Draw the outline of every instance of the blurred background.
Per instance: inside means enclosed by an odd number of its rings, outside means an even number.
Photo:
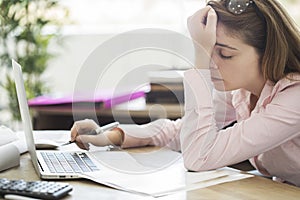
[[[25,70],[28,90],[36,89],[26,95],[33,97],[47,93],[58,94],[72,94],[75,84],[82,66],[91,53],[104,42],[119,34],[129,31],[140,29],[150,28],[171,30],[188,37],[186,25],[186,18],[205,5],[205,0],[67,0],[11,1],[1,0],[0,4],[1,8],[1,45],[0,52],[1,56],[0,77],[1,82],[0,93],[0,125],[6,125],[14,129],[18,129],[18,113],[10,108],[17,103],[12,100],[13,91],[9,89],[13,87],[10,64],[8,58],[14,58],[23,65],[27,67]],[[163,65],[173,69],[185,69],[190,66],[175,57],[156,52],[140,52],[123,58],[118,62],[111,73],[111,78],[101,84],[99,88],[110,88],[115,86],[119,79],[123,77],[124,69],[138,67],[138,60],[143,60],[143,63],[150,63],[163,57]],[[300,0],[280,0],[299,25],[300,21]],[[147,77],[139,77],[137,84],[144,82]],[[32,58],[28,58],[29,53],[33,54]],[[131,80],[127,80],[129,85]]]

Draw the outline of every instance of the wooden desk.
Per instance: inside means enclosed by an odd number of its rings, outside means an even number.
[[[45,106],[31,107],[30,109],[33,114],[33,126],[34,130],[69,130],[75,121],[85,119],[87,118],[96,120],[102,125],[113,122],[114,121],[118,121],[123,124],[143,124],[161,118],[177,119],[183,116],[184,108],[183,110],[183,105],[175,104],[146,104],[144,99],[140,98],[129,103],[121,104],[111,109],[100,108],[94,109],[83,107],[76,107],[75,109],[70,106]]]
[[[168,200],[172,199],[185,200],[197,200],[201,199],[214,200],[214,199],[231,200],[245,199],[258,200],[266,199],[279,200],[285,199],[292,200],[300,199],[300,188],[281,183],[274,182],[271,180],[264,178],[255,176],[255,177],[217,185],[201,189],[185,192],[180,192],[173,195],[157,198],[147,197],[129,193],[103,186],[94,182],[82,179],[74,180],[67,180],[61,181],[70,183],[74,188],[70,195],[63,199],[87,199],[91,200],[96,199],[120,199],[124,200],[141,199],[145,199]],[[5,177],[9,179],[40,180],[39,179],[34,170],[30,160],[29,154],[25,154],[21,156],[21,162],[20,166],[0,173],[1,178]]]

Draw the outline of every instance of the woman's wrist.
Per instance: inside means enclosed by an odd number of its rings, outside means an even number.
[[[115,128],[114,128],[106,134],[106,136],[111,145],[121,146],[123,144],[124,138],[124,133],[122,129],[117,127]]]
[[[196,53],[195,56],[195,65],[194,67],[198,69],[209,69],[210,62],[211,58],[209,57],[207,53]]]
[[[117,127],[112,130],[115,131],[116,131],[118,135],[118,142],[119,140],[118,144],[115,145],[121,146],[123,144],[124,140],[124,136],[125,136],[124,132],[121,128]]]

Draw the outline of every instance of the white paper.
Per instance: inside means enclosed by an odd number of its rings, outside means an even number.
[[[15,133],[10,129],[4,126],[0,126],[0,146],[10,143],[17,140],[18,139]]]
[[[166,148],[162,148],[147,152],[136,153],[123,150],[119,151],[107,151],[107,147],[96,147],[92,146],[90,152],[93,156],[93,158],[99,161],[102,165],[100,171],[81,174],[82,177],[111,187],[117,189],[142,195],[158,197],[180,192],[206,187],[222,183],[241,179],[251,177],[252,175],[241,174],[238,170],[233,170],[230,168],[225,168],[202,172],[189,172],[184,168],[182,156],[180,153],[172,151]],[[34,137],[37,139],[51,139],[57,142],[64,143],[68,141],[70,136],[70,131],[34,131]],[[60,147],[61,150],[81,150],[74,144],[73,144]]]
[[[179,190],[185,188],[185,179],[184,172],[185,170],[179,162],[167,168],[161,170],[142,173],[127,173],[119,171],[113,171],[112,169],[102,168],[99,172],[86,173],[82,176],[96,182],[110,186],[121,190],[147,195],[154,195],[158,193],[162,193],[173,190]]]
[[[155,172],[168,167],[172,165],[182,159],[182,157],[180,153],[164,148],[161,148],[156,150],[147,152],[141,152],[137,153],[133,152],[129,152],[125,150],[113,151],[95,151],[91,152],[95,160],[99,161],[100,163],[108,168],[121,172],[126,173],[132,174],[141,173],[149,173],[155,171]]]
[[[94,181],[117,189],[139,194],[157,197],[171,194],[177,192],[190,190],[204,187],[249,177],[248,175],[243,175],[237,170],[231,170],[228,168],[224,168],[216,170],[201,172],[189,172],[184,168],[183,159],[178,157],[179,153],[165,149],[164,148],[160,153],[148,153],[134,154],[123,151],[117,152],[105,152],[93,153],[96,159],[100,160],[103,166],[100,171],[82,174],[83,177]],[[162,161],[168,157],[168,154],[171,161],[168,166]],[[158,164],[148,164],[152,162],[150,161],[160,163]]]

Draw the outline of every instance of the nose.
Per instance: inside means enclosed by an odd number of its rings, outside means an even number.
[[[210,62],[210,64],[209,69],[212,77],[216,78],[220,78],[221,76],[218,65],[214,60],[213,57]]]
[[[218,67],[213,58],[212,58],[210,62],[210,66],[208,67],[212,70],[214,70],[218,69]]]

